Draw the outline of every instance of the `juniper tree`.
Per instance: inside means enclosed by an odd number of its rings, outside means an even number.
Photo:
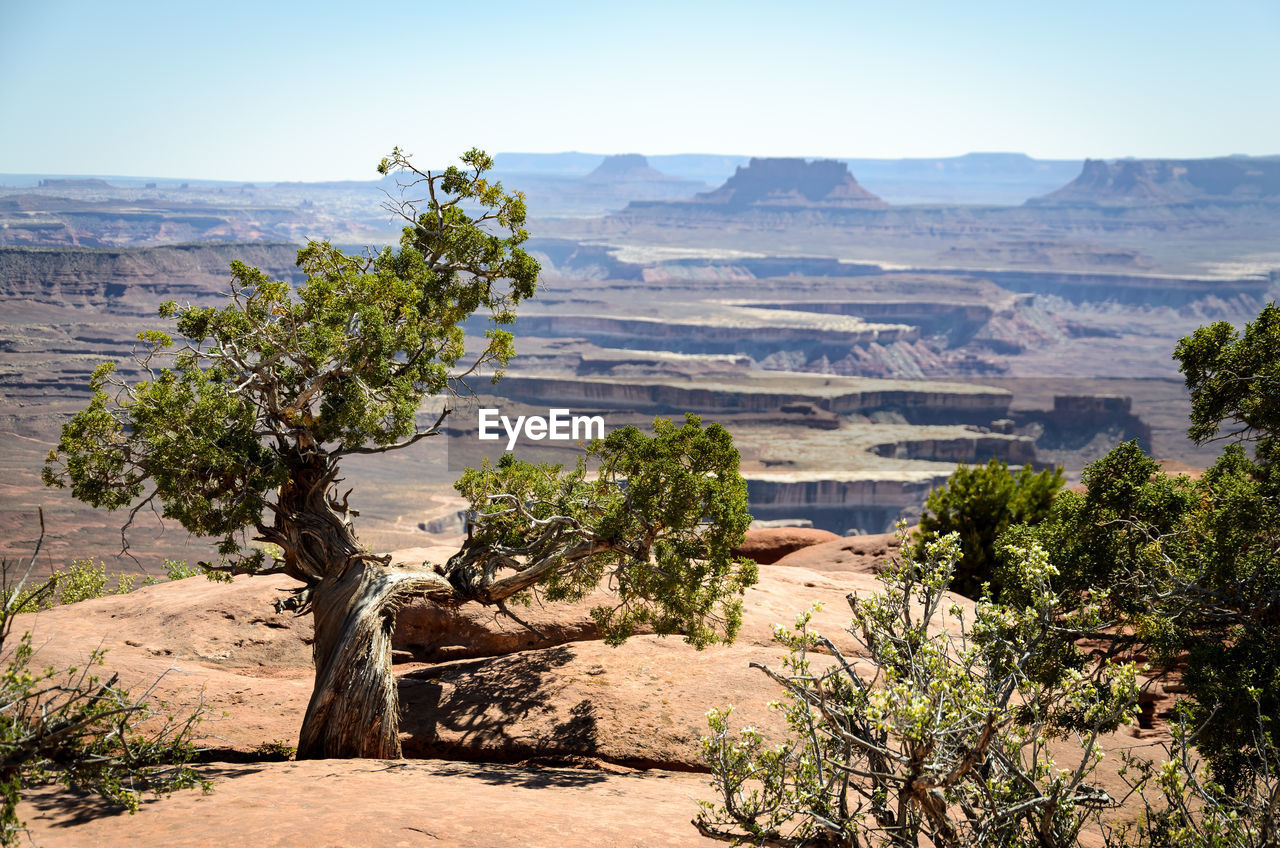
[[[214,572],[287,574],[301,584],[286,606],[314,615],[316,682],[300,734],[298,757],[399,757],[396,687],[389,659],[395,605],[414,595],[450,605],[472,602],[502,607],[511,598],[542,590],[551,599],[580,598],[607,576],[618,591],[618,606],[596,611],[606,637],[617,641],[646,620],[660,633],[682,632],[697,645],[732,637],[738,624],[738,597],[754,577],[728,553],[749,522],[737,454],[726,431],[691,418],[682,425],[660,424],[652,438],[628,427],[591,446],[598,474],[507,460],[465,475],[458,487],[470,500],[477,527],[463,548],[446,563],[407,566],[364,549],[356,533],[346,495],[336,489],[346,457],[404,449],[439,433],[449,406],[427,426],[416,415],[427,396],[454,397],[461,380],[490,368],[497,378],[513,353],[513,310],[535,292],[539,265],[521,246],[526,240],[524,198],[485,177],[493,160],[476,149],[442,172],[421,171],[398,148],[378,165],[380,173],[402,175],[402,195],[387,206],[406,222],[397,246],[353,257],[325,242],[310,242],[297,255],[306,280],[295,288],[235,261],[226,304],[218,307],[164,303],[159,314],[174,322],[180,344],[159,329],[143,332],[136,356],[144,378],[129,384],[106,362],[91,377],[92,400],[67,424],[45,467],[44,480],[95,506],[136,511],[152,501],[192,533],[218,537],[222,561],[205,565]],[[462,323],[474,315],[491,321],[481,350],[467,352]],[[250,539],[278,546],[281,554],[269,561]]]
[[[1040,543],[1063,574],[1064,608],[1083,596],[1104,597],[1109,628],[1086,635],[1124,651],[1143,645],[1163,668],[1183,666],[1182,681],[1190,697],[1185,707],[1197,748],[1228,793],[1249,782],[1276,761],[1273,726],[1280,709],[1280,451],[1280,309],[1270,303],[1241,332],[1224,321],[1202,328],[1180,341],[1175,351],[1191,397],[1190,438],[1201,444],[1220,439],[1253,443],[1252,456],[1244,444],[1231,443],[1198,480],[1167,475],[1132,442],[1124,443],[1085,469],[1086,493],[1062,493],[1039,525],[1011,529],[1002,540],[1013,544]],[[1241,720],[1257,714],[1258,722]]]
[[[953,531],[959,534],[962,554],[953,571],[951,589],[969,597],[977,598],[986,583],[992,580],[997,561],[996,546],[998,537],[1012,525],[1038,522],[1046,516],[1054,498],[1065,482],[1061,467],[1036,471],[1029,465],[1024,465],[1017,474],[1012,473],[1005,462],[994,457],[985,465],[968,466],[962,462],[944,485],[931,491],[925,503],[914,553],[917,558],[922,557],[929,536],[941,536]]]

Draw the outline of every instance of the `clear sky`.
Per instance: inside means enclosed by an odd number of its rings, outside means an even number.
[[[474,145],[498,153],[567,151],[864,157],[948,156],[973,151],[1020,151],[1043,158],[1280,154],[1280,2],[1270,0],[1058,2],[745,0],[617,2],[324,2],[0,0],[0,172],[126,175],[254,180],[373,178],[376,159],[398,144],[433,166]]]

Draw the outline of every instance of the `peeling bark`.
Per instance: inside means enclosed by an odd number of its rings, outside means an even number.
[[[352,562],[338,578],[320,582],[312,596],[315,636],[313,653],[316,669],[315,684],[302,727],[297,752],[298,759],[351,757],[393,759],[400,758],[398,694],[391,661],[391,640],[397,596],[448,589],[441,577],[425,569],[405,570],[362,559]]]
[[[305,583],[289,605],[299,612],[312,611],[315,629],[313,648],[315,683],[299,737],[298,758],[399,758],[402,752],[398,737],[398,696],[391,660],[391,639],[396,601],[409,594],[432,595],[445,599],[455,592],[445,579],[426,567],[391,567],[387,558],[362,553],[345,500],[339,501],[333,493],[337,468],[331,457],[316,447],[294,456],[289,482],[280,488],[273,525],[259,527],[259,537],[283,548],[285,572]]]

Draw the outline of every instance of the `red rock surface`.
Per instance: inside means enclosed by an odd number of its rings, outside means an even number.
[[[776,730],[777,719],[764,705],[771,697],[761,673],[747,667],[753,661],[777,666],[783,652],[771,642],[774,624],[790,627],[798,614],[817,601],[825,606],[812,625],[848,650],[846,593],[875,590],[868,575],[821,575],[805,569],[764,568],[760,583],[748,592],[742,629],[735,645],[696,652],[677,637],[637,636],[615,649],[598,640],[589,609],[609,598],[602,592],[577,604],[528,608],[520,613],[549,640],[477,606],[445,611],[428,603],[402,609],[396,643],[434,661],[401,663],[404,744],[410,753],[513,760],[531,756],[588,757],[617,762],[692,768],[701,765],[699,735],[706,730],[705,710],[734,703],[743,719]],[[105,671],[120,671],[122,684],[135,689],[155,683],[154,696],[179,712],[203,701],[217,717],[203,726],[208,747],[248,752],[261,743],[296,739],[312,684],[310,619],[275,613],[271,606],[291,584],[279,577],[240,577],[226,585],[195,578],[19,617],[15,627],[32,632],[40,663],[79,665],[95,645],[107,649]],[[458,633],[470,634],[471,644],[463,651]]]
[[[747,593],[743,626],[736,644],[695,651],[676,637],[637,636],[615,649],[597,639],[588,612],[604,595],[566,606],[533,607],[522,614],[543,636],[479,608],[443,612],[423,604],[401,610],[396,646],[433,661],[401,662],[402,738],[407,756],[450,759],[385,763],[344,761],[209,766],[217,787],[210,796],[189,792],[145,806],[136,817],[122,816],[80,795],[46,788],[33,793],[22,809],[39,845],[262,845],[419,844],[430,835],[450,845],[704,845],[689,823],[699,798],[711,797],[707,777],[686,772],[703,768],[700,753],[707,708],[734,705],[734,727],[753,723],[769,737],[782,733],[782,722],[766,703],[780,694],[750,662],[779,666],[783,651],[771,641],[775,625],[791,627],[798,613],[820,602],[811,626],[854,655],[845,595],[872,593],[880,587],[868,570],[848,571],[849,565],[890,554],[892,536],[839,539],[797,551],[828,571],[781,563],[761,567],[761,582]],[[136,689],[164,675],[153,691],[177,712],[202,701],[227,717],[205,725],[203,745],[246,752],[262,743],[295,740],[311,689],[310,620],[271,611],[290,581],[275,577],[243,578],[219,585],[196,578],[19,617],[17,629],[32,630],[40,663],[79,663],[95,645],[108,649],[105,670],[120,670],[123,683]],[[1107,743],[1112,748],[1162,739],[1158,731],[1126,731]],[[592,766],[578,771],[555,768],[566,764]],[[1112,774],[1101,785],[1119,792]],[[633,767],[653,769],[641,774],[622,773]],[[412,562],[420,550],[396,557]]]
[[[833,540],[801,549],[776,561],[777,566],[806,568],[821,572],[840,572],[844,571],[871,574],[878,573],[899,551],[899,540],[895,534],[874,534],[837,538]]]
[[[772,564],[787,555],[803,548],[824,542],[829,542],[842,538],[828,531],[812,528],[789,527],[791,528],[767,528],[751,529],[747,531],[743,542],[735,549],[734,554],[755,560],[758,564]]]
[[[15,618],[14,630],[32,632],[36,665],[81,665],[95,647],[107,650],[101,675],[118,671],[121,684],[137,693],[154,684],[152,701],[167,701],[174,711],[189,710],[203,699],[213,715],[203,726],[203,746],[247,750],[267,741],[295,741],[312,685],[311,619],[273,612],[274,600],[284,596],[292,581],[278,577],[238,577],[231,584],[212,583],[199,577],[142,588],[127,595],[110,596]]]
[[[705,776],[657,772],[623,773],[433,761],[329,761],[242,764],[211,769],[215,790],[207,795],[195,790],[148,802],[133,816],[100,806],[93,799],[48,787],[29,794],[18,810],[41,848],[84,848],[88,846],[239,847],[266,848],[436,845],[457,848],[641,848],[724,845],[700,836],[689,822],[697,812],[697,800],[712,798]]]

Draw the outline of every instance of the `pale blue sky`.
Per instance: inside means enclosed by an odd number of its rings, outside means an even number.
[[[870,157],[943,156],[975,151],[1020,151],[1043,158],[1280,154],[1280,2],[1270,0],[1069,2],[888,2],[532,2],[247,2],[0,0],[0,172],[74,173],[253,180],[372,178],[375,161],[397,143],[435,165],[472,146],[498,151],[566,151]]]

